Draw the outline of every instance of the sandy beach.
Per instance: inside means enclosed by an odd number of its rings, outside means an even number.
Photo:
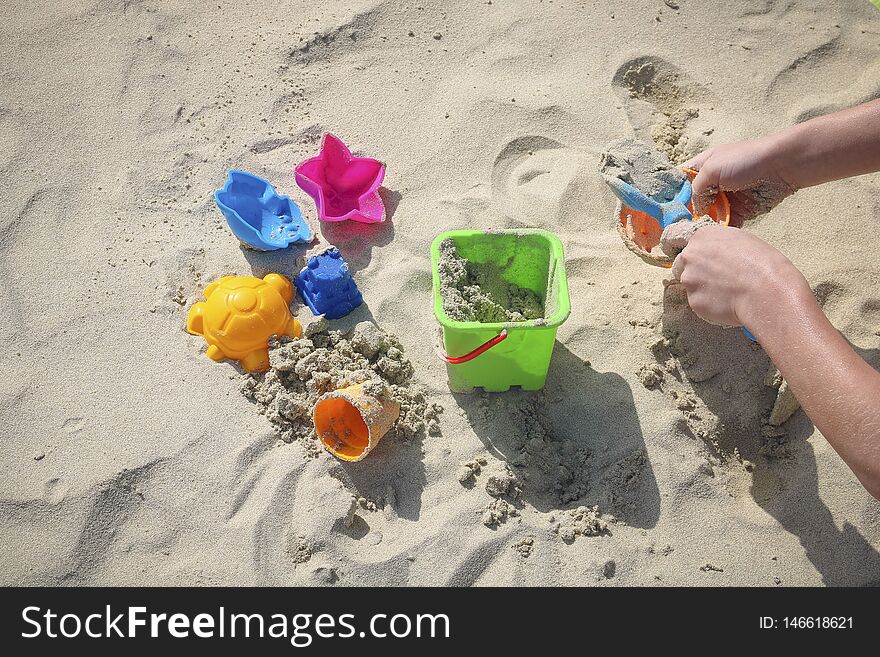
[[[0,583],[7,585],[488,585],[791,586],[880,584],[880,504],[868,494],[801,410],[779,426],[767,424],[777,394],[768,357],[739,330],[707,325],[663,281],[669,274],[628,252],[615,230],[615,199],[596,170],[605,144],[629,136],[652,142],[677,163],[713,144],[755,136],[880,96],[880,11],[864,0],[745,0],[733,3],[567,0],[275,2],[83,0],[4,1],[0,29],[0,161],[4,182],[0,197],[0,428]],[[306,257],[336,245],[349,263],[365,304],[330,327],[344,332],[366,320],[397,336],[427,402],[440,404],[439,431],[387,436],[362,462],[346,463],[301,440],[283,441],[259,404],[241,392],[247,376],[234,363],[210,361],[204,340],[185,332],[186,313],[208,283],[225,274],[296,276]],[[546,388],[539,392],[451,394],[432,305],[430,243],[444,229],[527,228],[552,230],[564,243],[572,312],[558,334]],[[871,365],[880,369],[880,173],[803,190],[745,227],[783,251],[804,273],[833,323]],[[317,153],[327,131],[388,166],[382,193],[388,218],[383,224],[319,223],[314,202],[294,182],[294,166]],[[318,238],[312,245],[260,253],[241,248],[213,200],[230,168],[263,176],[297,203]],[[314,317],[298,298],[290,308],[305,327]]]

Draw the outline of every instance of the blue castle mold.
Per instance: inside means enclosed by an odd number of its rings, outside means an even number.
[[[362,303],[363,299],[344,259],[336,247],[331,247],[320,254],[311,257],[296,279],[295,284],[305,302],[315,315],[323,315],[328,319],[337,319],[348,314]]]
[[[279,195],[269,182],[255,175],[237,170],[230,170],[224,187],[214,193],[216,202],[232,231],[239,240],[256,250],[267,251],[285,248],[294,243],[308,243],[313,239],[313,233],[304,220],[298,207],[287,196]]]

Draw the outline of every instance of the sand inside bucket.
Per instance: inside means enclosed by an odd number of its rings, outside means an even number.
[[[447,239],[440,243],[440,256],[438,267],[444,311],[449,318],[459,321],[473,321],[483,323],[528,321],[543,318],[545,313],[544,300],[535,292],[505,280],[502,269],[494,263],[475,263],[459,256],[453,239]]]

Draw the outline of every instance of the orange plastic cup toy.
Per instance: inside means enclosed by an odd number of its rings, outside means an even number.
[[[366,392],[362,383],[324,394],[316,404],[312,415],[317,435],[327,451],[344,461],[360,461],[377,445],[380,439],[398,419],[401,405],[390,399],[380,398]]]
[[[618,200],[617,213],[619,222],[617,226],[620,235],[628,249],[650,264],[657,266],[668,268],[672,266],[673,258],[661,253],[652,253],[652,249],[660,244],[660,240],[663,231],[658,221],[652,217],[628,207]],[[719,191],[713,203],[706,214],[717,223],[721,225],[729,225],[730,217],[730,206],[727,196],[723,191]],[[695,169],[682,168],[692,181],[697,173]],[[692,201],[687,207],[693,214],[693,206]]]
[[[225,276],[211,283],[203,292],[206,301],[194,304],[188,313],[186,329],[189,333],[203,337],[208,344],[207,356],[216,362],[227,358],[239,361],[243,369],[249,372],[263,371],[269,368],[268,341],[271,336],[299,337],[302,332],[301,324],[290,314],[289,305],[293,297],[293,288],[288,279],[279,274],[271,273],[262,279],[242,276]]]

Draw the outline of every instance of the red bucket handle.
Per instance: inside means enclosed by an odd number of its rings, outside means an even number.
[[[475,358],[490,349],[504,340],[508,337],[507,329],[503,329],[501,333],[484,343],[465,355],[454,357],[447,355],[443,353],[439,353],[440,357],[449,364],[462,364]]]

